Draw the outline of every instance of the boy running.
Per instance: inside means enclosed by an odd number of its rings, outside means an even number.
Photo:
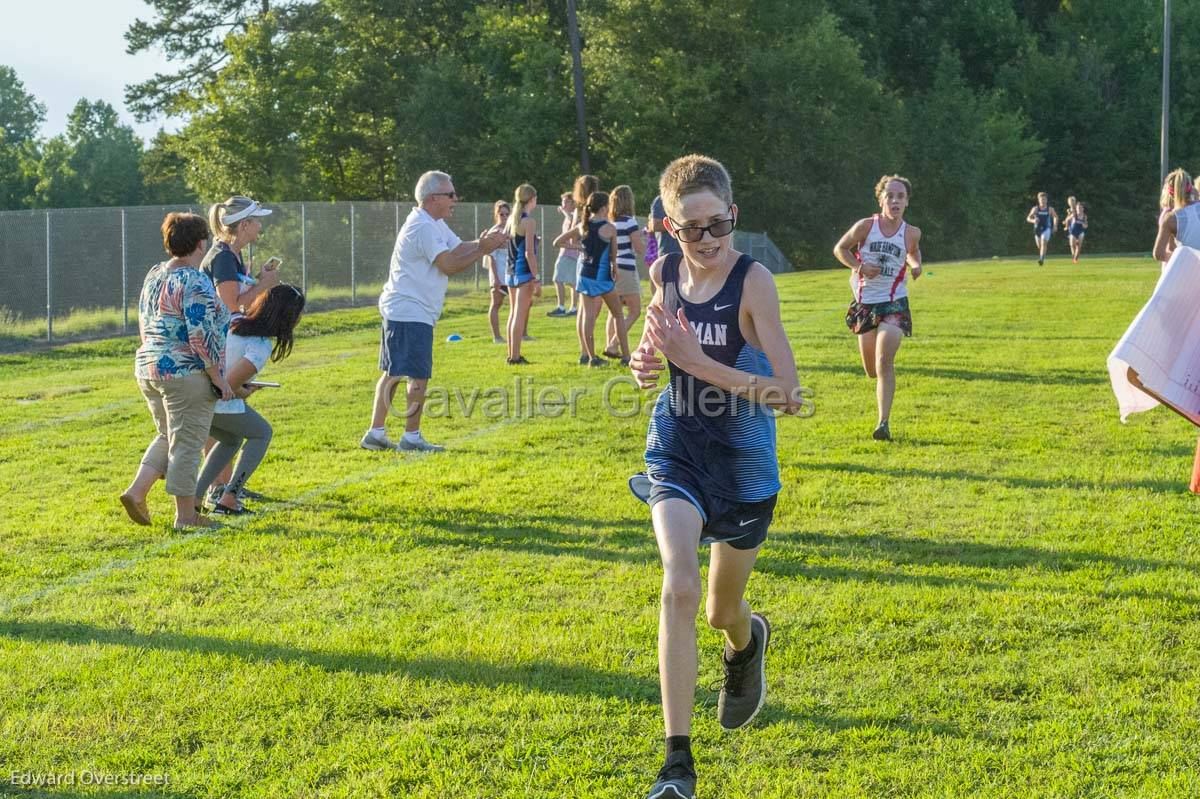
[[[660,183],[666,214],[664,225],[680,243],[682,252],[662,256],[649,269],[654,292],[641,342],[630,365],[640,387],[653,388],[664,368],[669,369],[669,387],[659,395],[647,434],[646,471],[629,481],[634,493],[650,505],[653,526],[664,569],[658,640],[659,671],[665,721],[666,759],[649,794],[650,799],[693,799],[697,779],[689,740],[698,666],[695,618],[702,590],[697,546],[712,545],[706,606],[708,623],[726,634],[722,664],[726,673],[717,708],[720,725],[730,731],[748,724],[762,707],[766,694],[765,657],[770,643],[771,625],[744,600],[744,591],[770,523],[780,487],[773,408],[796,414],[801,406],[794,358],[781,321],[778,297],[771,272],[748,256],[732,249],[730,237],[737,217],[728,173],[718,161],[693,154],[670,163]]]
[[[1026,221],[1034,226],[1035,245],[1039,254],[1038,262],[1039,266],[1044,265],[1048,246],[1053,230],[1060,222],[1056,210],[1048,206],[1048,196],[1046,192],[1038,192],[1037,197],[1037,205],[1033,206],[1027,216]]]

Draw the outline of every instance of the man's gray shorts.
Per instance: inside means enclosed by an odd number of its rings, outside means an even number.
[[[558,283],[563,283],[573,287],[576,283],[577,259],[560,254],[555,263],[553,275],[553,282]]]

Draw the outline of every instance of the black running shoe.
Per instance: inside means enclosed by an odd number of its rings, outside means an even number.
[[[695,799],[696,775],[691,757],[684,750],[674,753],[668,757],[648,795],[648,799]]]
[[[883,420],[875,430],[872,435],[873,439],[880,441],[891,441],[892,439],[890,432],[888,420]]]
[[[254,511],[242,506],[232,508],[218,503],[212,507],[209,513],[216,516],[236,516],[253,514]]]
[[[586,353],[582,353],[579,357],[579,365],[589,365],[590,361],[589,357]]]
[[[718,720],[723,728],[729,730],[737,729],[751,722],[765,702],[766,693],[765,670],[765,656],[769,645],[771,632],[769,623],[761,614],[753,613],[751,619],[751,636],[756,651],[744,661],[730,663],[722,656],[725,678],[718,700]]]
[[[595,357],[590,360],[590,367],[604,367],[608,365],[608,361],[601,357]]]
[[[652,483],[645,472],[639,472],[629,478],[628,485],[632,493],[636,498],[644,503],[649,504]]]

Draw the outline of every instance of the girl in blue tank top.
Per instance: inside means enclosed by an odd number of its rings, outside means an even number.
[[[582,308],[577,318],[577,332],[581,348],[579,364],[599,367],[607,365],[607,361],[597,355],[594,338],[596,324],[602,305],[606,306],[614,319],[621,320],[621,304],[616,292],[614,271],[616,264],[616,230],[608,219],[609,195],[604,192],[592,192],[582,208],[580,225],[560,235],[552,245],[556,247],[578,247],[581,251],[578,263],[576,290],[582,297]],[[628,365],[630,353],[627,330],[624,324],[618,324],[618,340],[622,365]]]
[[[1070,213],[1064,221],[1064,226],[1068,229],[1070,247],[1074,263],[1078,263],[1081,252],[1083,240],[1088,224],[1086,208],[1082,202],[1076,202]]]
[[[532,301],[539,288],[539,279],[536,272],[536,252],[537,228],[532,213],[537,203],[537,191],[532,185],[523,184],[515,190],[512,210],[506,229],[510,239],[505,279],[510,301],[510,309],[507,326],[508,365],[521,365],[530,363],[521,355],[521,346],[526,330]]]

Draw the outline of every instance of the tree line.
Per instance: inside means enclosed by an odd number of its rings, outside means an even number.
[[[880,173],[902,172],[914,183],[910,218],[923,229],[929,258],[987,256],[1027,250],[1031,229],[1022,221],[1038,190],[1047,190],[1058,208],[1070,194],[1087,201],[1095,249],[1143,252],[1152,240],[1157,198],[1162,6],[1158,0],[795,0],[578,0],[592,171],[607,185],[630,183],[644,214],[663,166],[679,154],[698,150],[723,160],[732,173],[743,226],[766,231],[798,263],[823,263],[840,232],[874,207],[871,189]],[[177,70],[128,87],[127,102],[144,119],[167,114],[186,120],[177,134],[162,134],[136,158],[102,104],[80,104],[65,136],[31,145],[27,128],[5,133],[0,159],[25,158],[23,203],[80,205],[66,196],[105,183],[84,168],[109,163],[88,155],[89,147],[137,160],[143,196],[210,199],[243,192],[269,200],[409,199],[416,176],[430,167],[448,170],[464,196],[481,202],[508,196],[517,184],[530,181],[551,202],[580,170],[565,0],[148,0],[149,18],[132,23],[126,36],[131,53],[153,47],[181,55]],[[1188,166],[1195,153],[1192,96],[1200,54],[1179,45],[1173,51],[1172,163]],[[1189,30],[1200,18],[1200,4],[1176,4],[1175,30]]]
[[[116,110],[107,102],[80,99],[69,115],[65,133],[44,140],[38,133],[45,118],[45,106],[27,91],[12,68],[0,65],[0,210],[183,203],[195,200],[194,192],[185,184],[181,160],[166,145],[167,136],[160,134],[148,149],[128,125],[121,124]]]

